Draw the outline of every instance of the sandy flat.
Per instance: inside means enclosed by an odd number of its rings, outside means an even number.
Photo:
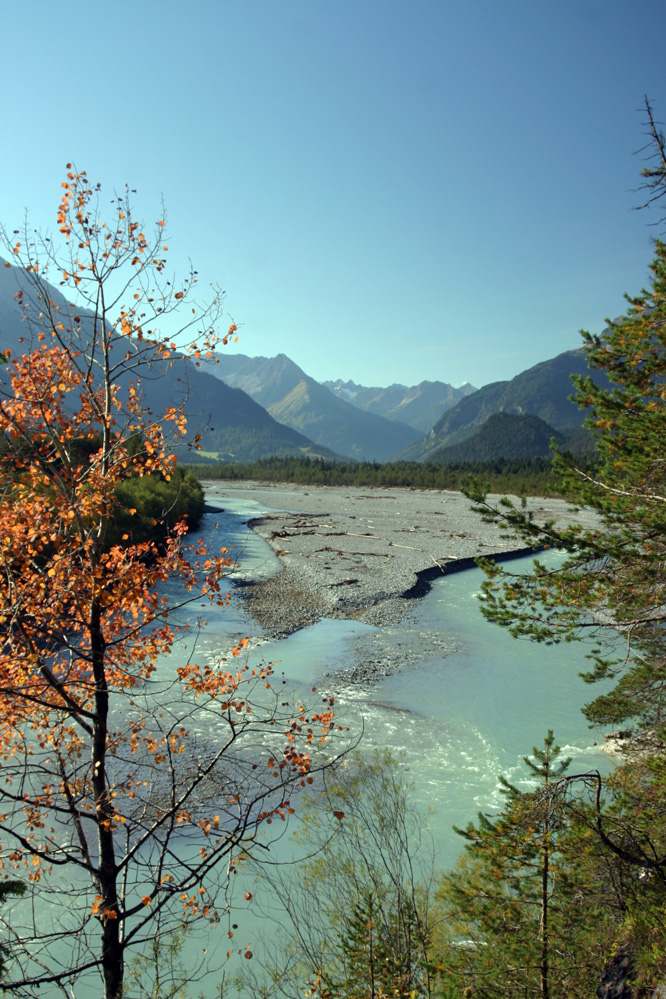
[[[270,634],[286,635],[323,617],[363,619],[372,624],[394,623],[407,609],[410,599],[426,594],[432,580],[442,574],[472,565],[478,556],[505,558],[525,551],[518,539],[507,539],[497,527],[483,522],[462,493],[388,488],[339,487],[213,481],[203,482],[207,503],[224,507],[224,497],[244,495],[276,511],[249,522],[252,529],[272,547],[284,567],[277,579],[262,581],[246,589],[248,609]],[[555,518],[560,524],[572,520],[565,500],[537,499],[530,502],[539,519]]]

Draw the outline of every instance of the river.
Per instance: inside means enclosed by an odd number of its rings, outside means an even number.
[[[280,641],[257,644],[253,654],[274,662],[287,679],[325,690],[333,684],[339,720],[355,724],[361,715],[364,723],[363,747],[390,747],[404,758],[414,781],[416,802],[436,810],[441,863],[450,864],[458,853],[459,840],[449,829],[473,817],[478,809],[494,809],[499,803],[497,775],[501,773],[513,781],[524,771],[523,757],[553,729],[564,752],[573,757],[573,766],[608,768],[608,756],[601,749],[602,733],[591,731],[579,708],[600,691],[583,683],[578,674],[586,668],[585,648],[577,643],[550,647],[512,638],[506,631],[483,620],[476,597],[483,578],[480,570],[473,569],[440,578],[400,624],[380,629],[355,621],[325,619]],[[246,528],[246,519],[263,511],[252,499],[225,498],[225,512],[217,517],[221,536],[242,561],[241,576],[271,575],[279,570],[279,561],[265,543]],[[381,658],[387,648],[395,650],[396,661],[406,661],[401,670],[370,685],[344,687],[344,670],[360,658],[372,660],[375,648]],[[250,630],[255,634],[261,630],[244,614],[241,598],[234,597],[231,606],[210,617],[205,642],[224,643]],[[511,571],[530,571],[531,558],[512,560]]]
[[[430,810],[438,867],[453,865],[462,843],[451,827],[466,825],[479,810],[492,811],[501,807],[498,774],[519,785],[525,774],[523,759],[551,728],[566,755],[573,757],[572,769],[609,768],[609,756],[600,751],[601,733],[591,732],[579,709],[591,692],[577,675],[585,667],[584,650],[578,644],[548,647],[517,641],[482,618],[476,598],[482,579],[481,570],[471,569],[437,579],[424,599],[412,602],[409,614],[399,623],[381,629],[355,620],[323,620],[280,641],[269,640],[244,609],[241,597],[235,594],[227,608],[206,608],[207,628],[198,638],[197,654],[213,660],[248,633],[250,662],[270,661],[289,683],[335,694],[337,721],[362,734],[361,751],[389,747],[409,770],[415,806]],[[224,512],[205,515],[201,533],[214,539],[211,548],[224,543],[240,564],[237,581],[275,575],[281,564],[267,544],[247,528],[247,520],[266,510],[248,495],[224,498]],[[186,968],[199,966],[203,959],[224,967],[227,923],[208,932],[205,925],[185,941],[181,956]],[[350,666],[374,660],[398,664],[398,670],[371,683],[347,683],[345,675]],[[262,922],[242,904],[230,917],[240,923],[239,935],[257,951]],[[197,983],[191,994],[220,995],[221,972]],[[173,674],[174,656],[158,664],[155,683]],[[234,956],[223,969],[228,983],[240,958]],[[512,570],[531,567],[529,558],[511,562]],[[240,900],[248,885],[233,894]]]
[[[599,690],[587,687],[578,675],[587,666],[582,645],[543,646],[513,639],[507,632],[483,620],[476,597],[483,578],[480,570],[472,569],[440,578],[400,624],[379,629],[357,621],[325,619],[280,641],[262,640],[259,627],[245,615],[240,597],[235,597],[229,607],[209,617],[205,644],[224,647],[248,631],[255,636],[249,656],[272,661],[289,682],[335,693],[337,720],[363,731],[362,751],[388,747],[403,761],[414,784],[413,804],[432,813],[431,825],[439,868],[453,865],[463,843],[452,827],[466,825],[480,810],[491,812],[501,808],[498,774],[520,785],[527,773],[523,760],[552,728],[564,754],[572,757],[571,773],[592,768],[607,770],[613,763],[601,749],[602,733],[591,731],[579,708]],[[246,528],[247,518],[260,515],[264,509],[248,497],[224,498],[225,512],[217,517],[221,537],[242,562],[241,578],[271,575],[279,570],[279,562],[265,543]],[[360,659],[371,660],[376,649],[382,659],[391,648],[402,668],[370,685],[345,685],[345,670]],[[247,911],[241,917],[241,931],[252,940],[260,926]],[[512,561],[511,571],[530,571],[531,558]],[[207,515],[208,531],[214,515]]]

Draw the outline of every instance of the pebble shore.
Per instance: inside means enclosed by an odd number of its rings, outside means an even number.
[[[280,639],[325,617],[355,619],[383,627],[398,623],[416,600],[427,593],[433,580],[453,571],[472,566],[479,556],[501,560],[528,553],[517,539],[507,539],[495,525],[485,523],[462,494],[454,492],[385,488],[318,486],[240,482],[203,481],[206,499],[209,505],[223,508],[225,497],[245,495],[275,511],[250,521],[249,526],[270,545],[284,567],[276,576],[246,585],[243,590],[246,608],[269,636]],[[570,522],[567,502],[555,499],[534,499],[530,504],[539,519]]]

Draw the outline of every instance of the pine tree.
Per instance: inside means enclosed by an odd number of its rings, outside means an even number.
[[[563,758],[550,730],[541,749],[533,748],[533,758],[525,757],[529,780],[539,781],[535,790],[523,791],[500,776],[501,790],[507,804],[497,817],[480,813],[477,822],[457,830],[466,840],[466,850],[454,871],[443,877],[442,894],[450,929],[448,942],[440,961],[447,974],[459,981],[461,994],[465,986],[476,999],[493,999],[497,996],[548,999],[583,994],[590,983],[582,966],[580,948],[571,945],[583,935],[578,919],[564,902],[570,901],[575,865],[568,850],[569,817],[566,799],[558,792],[571,759]]]
[[[515,635],[546,643],[589,640],[592,667],[583,677],[589,682],[604,680],[614,685],[583,708],[586,716],[594,724],[632,724],[636,748],[641,749],[604,781],[597,771],[579,776],[577,784],[588,791],[587,811],[579,806],[580,841],[587,844],[587,883],[582,893],[586,903],[593,897],[599,900],[614,929],[608,939],[608,950],[628,943],[638,982],[648,986],[666,973],[663,913],[666,896],[666,779],[664,746],[666,742],[666,482],[666,244],[656,240],[650,287],[628,300],[627,312],[599,334],[582,334],[590,366],[606,374],[611,387],[602,387],[592,376],[574,378],[575,400],[587,413],[585,422],[595,438],[600,460],[587,465],[567,454],[557,452],[553,463],[564,493],[573,497],[584,522],[559,530],[553,523],[537,524],[529,512],[506,499],[494,507],[477,489],[471,494],[482,512],[531,543],[564,551],[562,565],[548,569],[537,559],[532,574],[517,576],[486,563],[483,614]],[[578,902],[572,896],[565,902],[571,912]]]
[[[532,574],[518,577],[487,563],[483,613],[515,634],[547,643],[585,638],[595,639],[590,654],[594,666],[584,678],[591,682],[616,677],[615,688],[584,708],[590,722],[617,724],[635,718],[645,727],[659,728],[666,719],[666,650],[663,625],[666,618],[666,464],[663,450],[666,437],[666,244],[657,241],[651,288],[630,299],[626,315],[613,322],[600,334],[583,334],[589,365],[606,373],[612,388],[602,388],[590,376],[573,378],[578,405],[587,410],[585,424],[594,433],[601,460],[596,467],[583,464],[568,454],[556,453],[555,466],[565,493],[575,498],[576,507],[597,513],[595,524],[557,529],[553,523],[537,524],[530,513],[507,500],[494,508],[477,489],[470,494],[486,517],[502,522],[530,543],[563,549],[567,556],[560,569],[547,568],[537,560]]]

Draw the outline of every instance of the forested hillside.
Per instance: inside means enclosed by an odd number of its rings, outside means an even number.
[[[519,458],[529,456],[547,456],[550,452],[551,439],[563,446],[566,437],[538,417],[530,415],[516,415],[504,412],[500,412],[490,415],[476,433],[462,442],[440,448],[432,454],[430,460],[434,462],[466,461],[488,461],[499,457],[508,458]]]
[[[580,349],[566,352],[520,373],[511,380],[493,383],[464,398],[446,413],[423,439],[407,449],[398,458],[405,460],[442,460],[434,457],[441,449],[460,444],[473,436],[491,415],[502,413],[521,416],[530,415],[537,417],[556,431],[571,431],[582,426],[584,414],[571,400],[571,376],[590,374],[584,350]],[[607,384],[602,373],[602,381]]]

